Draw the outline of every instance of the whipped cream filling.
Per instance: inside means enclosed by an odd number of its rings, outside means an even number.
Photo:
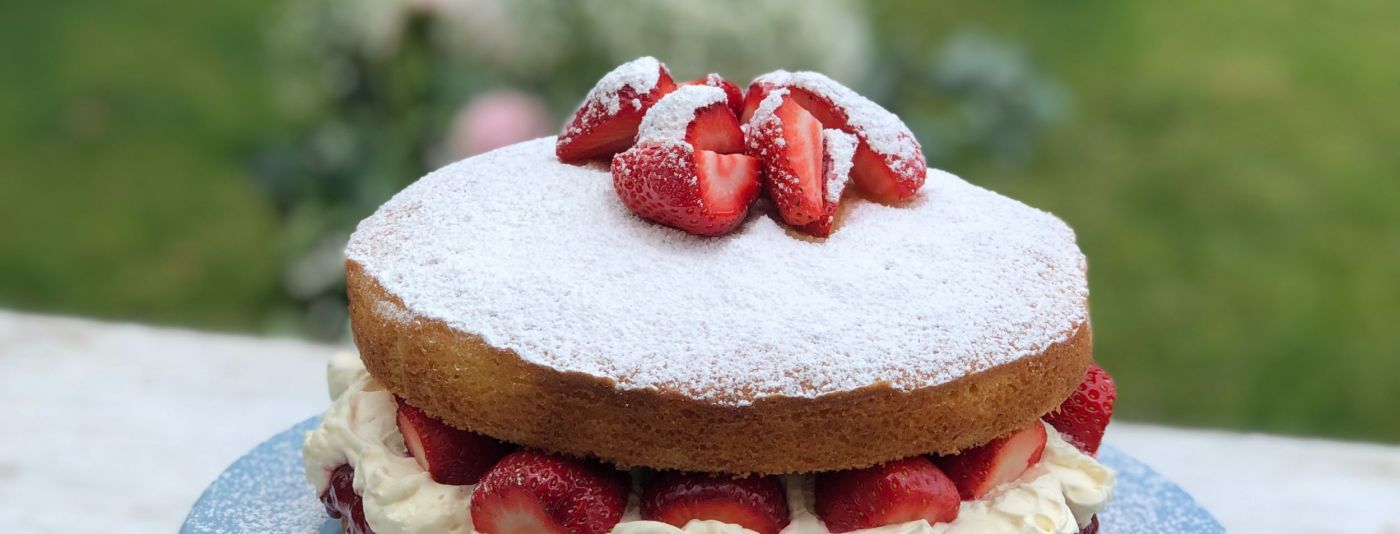
[[[408,455],[396,422],[396,405],[393,396],[369,376],[356,354],[340,354],[328,364],[328,385],[334,400],[317,429],[308,433],[303,445],[303,459],[308,480],[320,495],[330,486],[330,474],[341,465],[348,464],[354,468],[353,488],[362,497],[367,524],[379,534],[450,533],[475,534],[470,516],[470,500],[473,487],[438,484]],[[858,531],[865,534],[1077,533],[1111,498],[1114,475],[1110,469],[1065,442],[1055,430],[1047,425],[1048,441],[1040,462],[1013,482],[1001,486],[984,499],[962,502],[958,516],[953,522],[931,525],[923,520]],[[754,534],[741,526],[715,521],[692,521],[683,528],[640,518],[637,494],[634,490],[621,522],[612,530],[613,534]],[[807,475],[790,475],[783,478],[792,520],[781,534],[830,534],[814,510],[814,478]]]

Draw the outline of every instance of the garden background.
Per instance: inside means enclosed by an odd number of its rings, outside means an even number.
[[[737,1],[696,3],[506,0],[248,0],[186,4],[146,0],[42,2],[19,0],[0,12],[0,307],[211,329],[334,340],[345,338],[339,248],[355,221],[427,169],[516,138],[551,134],[598,77],[617,63],[648,53],[664,60],[682,80],[715,70],[740,83],[773,68],[823,70],[902,115],[922,141],[932,164],[1061,216],[1075,228],[1089,261],[1096,356],[1120,381],[1120,416],[1130,420],[1400,442],[1400,31],[1400,3],[1375,0],[1333,3],[1256,0],[1159,3]]]

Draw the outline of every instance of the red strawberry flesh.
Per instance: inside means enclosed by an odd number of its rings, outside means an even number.
[[[727,218],[739,217],[740,221],[757,194],[759,165],[756,159],[739,154],[727,155],[706,151],[697,151],[695,155],[696,172],[699,178],[700,193],[705,205],[705,211],[719,217]]]
[[[835,128],[856,135],[861,141],[852,176],[854,182],[866,197],[878,202],[894,204],[906,201],[917,193],[925,181],[927,170],[921,147],[903,122],[880,106],[821,74],[806,72],[793,73],[778,71],[759,77],[750,85],[742,115],[745,119],[757,112],[760,103],[769,93],[779,90],[787,91],[791,99],[809,111],[827,128]]]
[[[759,182],[759,165],[755,159],[739,154],[728,155],[702,150],[693,150],[684,144],[641,145],[621,154],[612,162],[612,173],[615,190],[625,205],[640,217],[698,235],[713,236],[729,232],[743,221],[750,206],[758,194]]]
[[[711,151],[723,154],[742,154],[744,150],[744,137],[738,120],[729,108],[723,104],[715,104],[699,111],[694,121],[688,126],[685,140],[690,143],[696,150]]]
[[[855,137],[836,129],[824,129],[823,134],[823,210],[816,220],[797,229],[812,236],[824,238],[830,236],[834,229],[837,216],[840,209],[842,196],[846,186],[849,182],[854,153],[858,142]]]
[[[1087,454],[1096,455],[1104,433],[1111,417],[1116,399],[1116,386],[1111,376],[1103,369],[1095,363],[1091,363],[1083,379],[1075,391],[1055,410],[1042,418],[1058,430],[1063,438]]]
[[[762,160],[765,189],[784,222],[795,227],[806,225],[818,219],[824,212],[823,140],[821,123],[782,92],[773,92],[757,110],[751,120],[747,137],[749,153]]]
[[[777,477],[752,476],[738,479],[724,476],[694,473],[666,472],[657,475],[646,488],[641,499],[641,512],[643,519],[654,520],[681,527],[692,520],[712,520],[737,525],[762,534],[776,534],[788,524],[790,518],[784,490]]]
[[[717,73],[712,73],[702,77],[686,82],[681,85],[701,85],[719,88],[725,92],[728,106],[737,118],[743,112],[744,104],[744,95],[736,84],[727,80]]]
[[[952,481],[929,460],[922,457],[911,457],[868,468],[820,474],[816,481],[816,511],[833,534],[923,519],[930,524],[953,521],[957,517],[960,505],[959,494]]]
[[[852,177],[854,184],[871,200],[888,204],[897,204],[912,198],[923,185],[927,171],[921,151],[909,157],[880,154],[871,149],[868,143],[862,143],[856,154]]]
[[[744,149],[744,137],[738,121],[726,104],[724,92],[717,88],[705,86],[686,86],[667,94],[648,110],[639,127],[636,145],[673,143],[683,141],[689,143],[695,150],[706,150],[727,154],[742,153]]]
[[[487,472],[473,491],[470,508],[472,520],[477,531],[494,534],[531,534],[540,533],[607,534],[619,522],[627,502],[629,483],[627,475],[595,463],[527,449],[509,454]]]
[[[442,484],[457,485],[472,485],[498,460],[512,449],[511,445],[474,432],[454,428],[399,399],[397,419],[398,426],[410,453],[424,470],[428,471],[433,480]]]
[[[522,489],[507,489],[494,495],[482,497],[482,508],[488,511],[489,517],[477,520],[473,511],[475,531],[496,534],[569,534],[567,530],[557,521],[533,493]],[[471,503],[476,509],[476,499]]]
[[[1040,461],[1046,442],[1047,434],[1043,424],[1038,421],[1031,425],[983,445],[962,451],[958,454],[939,457],[936,462],[956,485],[963,500],[973,500],[982,498],[999,486],[1016,480],[1028,469]]]
[[[665,66],[653,58],[646,57],[621,65],[601,78],[585,98],[556,141],[556,156],[563,162],[578,162],[607,157],[627,149],[634,143],[639,126],[646,111],[663,96],[675,89],[675,84]]]

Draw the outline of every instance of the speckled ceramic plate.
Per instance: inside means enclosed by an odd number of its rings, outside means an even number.
[[[304,477],[300,453],[302,437],[318,423],[319,417],[305,421],[271,438],[235,462],[210,485],[195,504],[181,529],[181,533],[256,533],[333,534],[341,532],[338,520],[330,520]],[[1225,532],[1216,520],[1180,488],[1145,465],[1109,445],[1101,449],[1099,459],[1117,471],[1118,478],[1113,501],[1100,515],[1101,534],[1155,533],[1160,534],[1208,534]]]

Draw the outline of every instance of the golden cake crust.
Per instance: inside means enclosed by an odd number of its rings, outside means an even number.
[[[573,372],[565,372],[523,360],[513,352],[492,347],[476,335],[450,327],[442,321],[417,315],[389,292],[355,260],[347,261],[347,286],[354,337],[368,371],[389,390],[447,423],[527,446],[576,455],[593,456],[624,468],[636,466],[711,472],[776,474],[862,467],[923,453],[949,453],[984,443],[1030,423],[1054,408],[1075,389],[1091,360],[1091,337],[1088,322],[1079,323],[1043,350],[939,385],[899,391],[884,383],[813,397],[761,397],[742,407],[706,401],[662,389],[622,389],[609,379]]]

